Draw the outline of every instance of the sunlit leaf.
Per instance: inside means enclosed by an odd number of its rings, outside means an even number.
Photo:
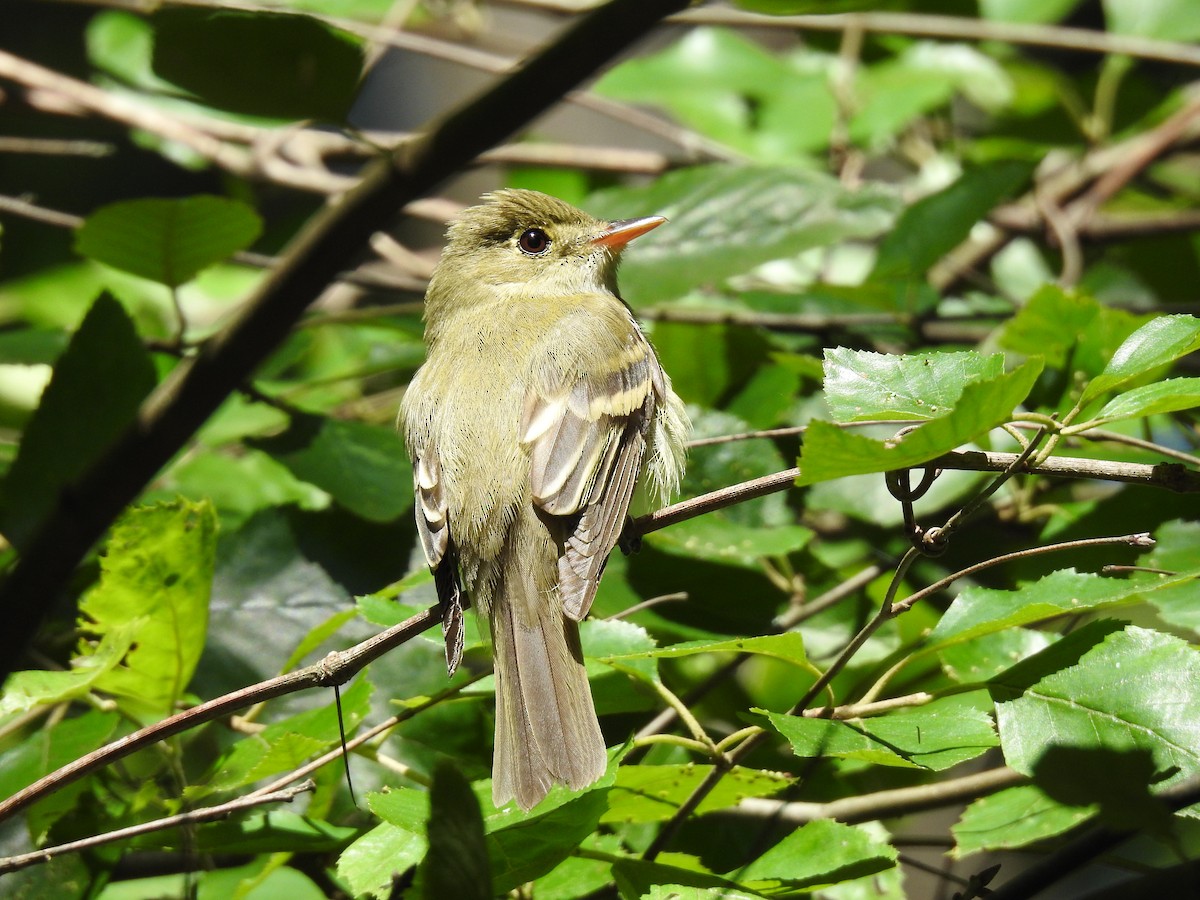
[[[1049,746],[1119,750],[1144,749],[1151,754],[1157,771],[1177,780],[1200,771],[1200,652],[1178,638],[1133,626],[1111,631],[1095,644],[1092,626],[1086,626],[992,681],[1002,748],[1009,766],[1029,774]]]
[[[1200,318],[1186,314],[1155,317],[1132,333],[1117,349],[1102,373],[1091,381],[1083,392],[1080,403],[1085,403],[1200,348]]]
[[[954,407],[948,414],[930,421],[894,440],[885,442],[850,433],[831,424],[817,421],[809,426],[801,449],[799,485],[804,485],[833,478],[912,467],[974,440],[1008,419],[1017,405],[1024,400],[1041,370],[1040,360],[1031,360],[1005,375],[967,383]]]
[[[101,208],[88,217],[77,233],[75,247],[79,253],[116,268],[171,287],[177,287],[191,280],[203,269],[225,259],[253,243],[263,228],[258,214],[245,204],[222,197],[200,195],[181,199],[143,199],[117,202]]]
[[[670,173],[647,187],[612,189],[592,198],[587,205],[591,213],[615,219],[661,213],[670,222],[632,244],[623,264],[621,285],[624,296],[635,304],[675,298],[703,284],[710,284],[747,271],[761,263],[854,237],[866,238],[880,233],[891,226],[898,200],[888,191],[871,185],[852,192],[829,176],[791,167],[728,167],[706,166]]]
[[[999,377],[1005,371],[1002,354],[983,355],[973,351],[908,354],[902,356],[832,347],[824,352],[825,393],[834,421],[849,422],[871,419],[911,419],[920,421],[938,418],[951,410],[967,384],[974,381]]]
[[[1200,406],[1200,377],[1186,377],[1157,382],[1132,389],[1113,398],[1095,416],[1108,422],[1191,409]]]

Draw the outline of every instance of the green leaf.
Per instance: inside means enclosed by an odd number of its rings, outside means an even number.
[[[431,797],[427,791],[408,788],[393,788],[378,792],[373,792],[367,795],[367,803],[372,812],[388,823],[409,831],[425,835],[431,811]]]
[[[162,716],[169,714],[188,686],[205,643],[216,545],[216,516],[210,504],[183,501],[133,509],[124,515],[114,528],[102,558],[100,583],[80,602],[81,629],[102,636],[114,630],[123,635],[130,625],[136,626],[136,643],[121,665],[102,674],[95,682],[96,688],[114,694],[139,715]]]
[[[88,710],[79,715],[38,729],[21,742],[0,755],[0,796],[9,797],[43,777],[97,749],[111,739],[120,720],[119,713]],[[91,790],[95,783],[88,779],[80,779],[63,787],[51,796],[41,801],[27,813],[25,823],[31,840],[38,845],[42,844],[51,825],[74,807],[82,794]]]
[[[241,202],[217,196],[199,195],[180,199],[143,199],[117,202],[101,208],[89,216],[76,234],[75,249],[81,254],[110,266],[171,287],[177,287],[191,280],[202,270],[251,245],[261,232],[261,220],[255,211]]]
[[[424,833],[401,828],[386,822],[369,831],[349,846],[337,859],[337,874],[345,882],[353,896],[369,895],[378,898],[390,897],[393,880],[420,862],[428,849]]]
[[[196,9],[166,9],[154,14],[155,41],[153,63],[157,75],[190,92],[212,106],[234,112],[290,120],[311,118],[342,123],[356,95],[363,62],[361,39],[305,16],[268,13],[220,12]]]
[[[1080,400],[1082,405],[1106,393],[1200,348],[1200,318],[1187,315],[1157,316],[1133,332],[1117,349],[1103,372],[1087,385]]]
[[[1011,104],[1014,89],[1007,72],[991,57],[966,44],[945,44],[928,41],[919,41],[906,46],[896,55],[871,65],[858,67],[854,84],[854,105],[848,126],[849,137],[853,142],[865,144],[871,149],[882,149],[886,142],[894,140],[919,117],[948,105],[957,94],[962,94],[981,109],[995,110]]]
[[[784,555],[802,549],[814,535],[810,529],[797,525],[784,525],[769,527],[757,527],[728,521],[718,513],[683,522],[648,536],[647,541],[665,552],[758,569],[763,558]]]
[[[1102,642],[1086,647],[1093,625],[1073,633],[995,680],[992,688],[1002,746],[1008,765],[1030,775],[1049,746],[1119,750],[1143,749],[1150,753],[1157,772],[1175,772],[1172,782],[1200,771],[1200,652],[1178,638],[1132,626],[1108,634]],[[1169,690],[1164,687],[1164,673],[1169,673]],[[1066,653],[1082,648],[1080,655]]]
[[[436,770],[430,793],[430,815],[427,825],[428,851],[422,864],[420,876],[425,897],[434,900],[451,897],[466,900],[492,900],[494,894],[483,821],[479,805],[466,779],[450,763],[444,763]]]
[[[1057,285],[1048,284],[1039,289],[1004,326],[999,338],[1000,346],[1030,356],[1042,356],[1049,367],[1058,368],[1064,365],[1071,350],[1084,332],[1098,316],[1102,315],[1102,308],[1096,300],[1085,295],[1067,292]]]
[[[711,773],[714,766],[690,764],[679,765],[650,765],[622,766],[618,769],[615,784],[608,793],[608,808],[599,821],[611,824],[663,821],[674,815],[691,794]],[[785,774],[734,766],[701,803],[697,812],[702,813],[735,806],[743,797],[771,796],[788,787],[793,779]]]
[[[93,305],[58,361],[38,407],[28,423],[18,453],[3,483],[3,501],[0,505],[0,529],[12,545],[21,548],[57,502],[63,490],[93,464],[132,420],[142,400],[157,383],[154,367],[122,306],[108,294],[102,294]]]
[[[1041,360],[1031,360],[1003,376],[967,383],[951,413],[926,423],[898,439],[885,442],[846,432],[829,423],[815,421],[810,425],[801,448],[799,486],[850,475],[888,471],[916,466],[977,438],[1008,419],[1016,406],[1024,400],[1041,370]]]
[[[890,844],[876,838],[865,828],[820,819],[800,827],[746,866],[729,875],[745,883],[768,881],[786,884],[790,889],[811,888],[839,883],[891,868],[896,864],[897,852]]]
[[[831,348],[824,351],[824,383],[826,399],[834,421],[844,423],[877,418],[927,420],[938,418],[952,409],[968,383],[1004,375],[1003,354],[983,355],[974,351],[921,353],[900,355],[853,350],[846,348]]]
[[[214,774],[207,784],[188,789],[184,795],[193,800],[217,791],[235,790],[256,781],[299,766],[315,755],[336,745],[339,740],[339,721],[331,693],[329,705],[297,714],[269,725],[262,731],[235,744],[216,765]],[[370,711],[371,683],[361,676],[352,686],[341,691],[342,718],[348,736]]]
[[[606,808],[606,790],[601,789],[588,792],[547,813],[492,832],[488,836],[488,847],[494,878],[491,891],[496,895],[505,893],[550,871],[571,853],[594,830]]]
[[[580,624],[581,640],[588,669],[593,698],[598,715],[648,709],[644,691],[635,689],[626,675],[633,672],[639,680],[652,683],[658,681],[657,661],[653,659],[628,659],[619,666],[610,666],[603,663],[607,658],[640,653],[655,648],[655,641],[644,628],[628,621],[615,619],[599,619],[592,617]]]
[[[997,631],[981,635],[975,638],[942,646],[938,652],[945,674],[956,682],[966,684],[978,684],[998,675],[1015,664],[1041,651],[1054,641],[1057,636],[1029,628],[1009,626]]]
[[[922,199],[905,210],[881,243],[875,266],[870,276],[871,281],[905,281],[920,277],[936,262],[965,240],[971,229],[1002,201],[1012,195],[1029,179],[1030,167],[1024,163],[1005,161],[967,171],[952,185],[938,193]]]
[[[28,670],[13,673],[3,684],[3,692],[0,696],[0,715],[23,712],[37,705],[63,703],[83,696],[91,690],[97,679],[114,668],[123,658],[133,642],[136,632],[136,623],[130,622],[113,628],[104,635],[98,646],[87,648],[88,652],[71,660],[71,668],[65,671]]]
[[[123,880],[106,885],[103,894],[106,900],[144,900],[154,898],[193,896],[202,900],[213,898],[243,898],[249,900],[322,900],[328,895],[307,876],[294,868],[284,867],[264,856],[244,865],[214,870]]]
[[[1096,414],[1095,418],[1108,422],[1185,410],[1200,406],[1200,377],[1185,377],[1152,383],[1117,395]]]
[[[763,263],[854,237],[867,239],[889,228],[898,203],[892,193],[871,185],[852,191],[829,176],[795,168],[755,166],[731,167],[707,166],[670,173],[649,186],[609,190],[589,200],[588,209],[596,215],[612,218],[657,214],[668,216],[669,223],[637,241],[624,256],[621,282],[623,295],[635,305],[678,297],[704,283],[717,283]]]
[[[999,743],[989,715],[978,708],[970,697],[964,695],[945,698],[921,707],[866,719],[841,721],[792,716],[756,710],[765,714],[772,724],[792,745],[793,750],[799,757],[834,757],[859,760],[880,765],[941,771],[982,754]]]
[[[1139,602],[1166,588],[1196,580],[1197,572],[1166,576],[1141,576],[1134,578],[1118,578],[1078,572],[1072,568],[1056,571],[1015,590],[1006,590],[972,587],[962,592],[949,607],[929,637],[932,646],[943,646],[968,640],[977,636],[1059,617]]]
[[[633,58],[614,68],[598,81],[594,88],[601,95],[629,103],[658,105],[666,109],[687,126],[745,152],[754,151],[757,129],[751,103],[767,104],[782,84],[796,79],[796,72],[759,44],[733,31],[724,29],[700,27],[689,29],[681,39],[659,53]]]
[[[957,859],[984,850],[1014,849],[1066,832],[1095,814],[1097,806],[1074,807],[1061,804],[1047,796],[1041,788],[1032,784],[1007,789],[972,802],[951,830],[956,842],[953,854]]]
[[[412,471],[401,442],[393,429],[351,421],[345,421],[310,415],[294,415],[287,431],[274,437],[249,440],[250,445],[266,452],[289,469],[296,477],[328,492],[342,506],[368,521],[385,522],[394,520],[412,507]]]

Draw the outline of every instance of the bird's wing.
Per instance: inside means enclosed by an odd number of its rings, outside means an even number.
[[[530,479],[534,504],[543,512],[562,518],[569,530],[559,562],[559,582],[564,614],[581,621],[591,606],[603,567],[621,532],[644,457],[646,431],[653,411],[658,364],[641,333],[633,332],[623,351],[605,367],[565,376],[555,388],[531,390],[527,395],[520,430],[521,441],[530,454]]]
[[[423,447],[413,453],[413,473],[417,529],[428,564],[433,571],[441,609],[448,671],[453,675],[461,659],[464,646],[463,613],[465,604],[458,569],[457,551],[451,538],[447,514],[447,504],[442,483],[437,455]]]

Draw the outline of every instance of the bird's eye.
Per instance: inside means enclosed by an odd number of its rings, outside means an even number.
[[[518,244],[521,251],[529,255],[540,255],[548,251],[551,241],[545,231],[537,228],[531,228],[525,230],[519,237]]]

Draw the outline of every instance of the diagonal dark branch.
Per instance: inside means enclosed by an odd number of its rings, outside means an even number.
[[[439,607],[434,606],[344,651],[332,653],[313,665],[238,690],[206,702],[120,738],[67,764],[0,802],[0,822],[37,801],[78,779],[132,753],[201,724],[259,703],[307,688],[326,687],[344,683],[370,662],[440,621]]]
[[[135,422],[63,496],[0,589],[0,610],[7,626],[0,632],[0,679],[16,665],[54,597],[66,587],[77,564],[122,511],[219,406],[279,346],[308,306],[363,251],[372,233],[384,227],[404,204],[419,197],[551,106],[556,100],[649,30],[662,17],[686,8],[687,0],[613,0],[587,15],[513,74],[447,116],[417,140],[369,167],[360,185],[316,216],[295,240],[281,266],[272,272],[244,309],[243,314],[186,363],[146,401]]]

